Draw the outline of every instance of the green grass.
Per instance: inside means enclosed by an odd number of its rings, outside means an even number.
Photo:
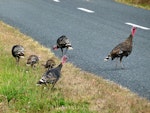
[[[53,91],[47,88],[46,89],[42,86],[37,86],[35,85],[38,80],[39,77],[37,76],[39,72],[37,71],[39,70],[30,70],[30,72],[26,71],[26,67],[17,66],[12,58],[6,54],[1,52],[2,55],[0,60],[0,64],[6,64],[0,66],[1,70],[0,77],[0,86],[1,84],[0,90],[0,94],[7,98],[8,106],[10,111],[15,111],[33,113],[49,112],[54,113],[60,113],[63,111],[69,112],[73,111],[75,112],[79,111],[83,113],[90,113],[89,109],[88,108],[88,103],[84,102],[78,103],[76,103],[70,100],[65,99],[60,89],[56,90]],[[34,72],[34,76],[33,74]]]
[[[60,113],[64,111],[69,113],[71,112],[75,112],[79,111],[83,113],[90,113],[89,109],[88,108],[88,103],[84,102],[78,103],[76,103],[70,100],[65,99],[60,89],[52,91],[46,87],[45,88],[42,86],[36,86],[36,82],[37,82],[39,77],[36,75],[40,75],[37,73],[41,73],[40,71],[36,70],[31,70],[27,71],[27,67],[25,66],[17,66],[14,59],[3,51],[1,51],[0,64],[1,73],[0,74],[0,86],[1,84],[0,90],[0,94],[7,98],[8,105],[9,109],[9,111],[15,111],[33,113],[51,112],[52,113]],[[2,50],[3,50],[2,46],[1,49]]]
[[[52,58],[56,61],[56,65],[60,63],[60,59],[59,59],[48,49],[44,47],[30,37],[26,36],[10,26],[0,22],[0,74],[0,113],[98,113],[96,112],[103,113],[150,113],[150,102],[147,100],[136,95],[129,90],[118,85],[112,82],[104,80],[103,78],[97,76],[90,73],[85,72],[71,64],[67,63],[63,66],[62,71],[62,76],[55,86],[54,90],[51,90],[51,85],[47,86],[36,86],[36,82],[40,79],[42,75],[46,70],[41,66],[47,59]],[[19,66],[17,65],[15,60],[11,54],[11,49],[14,44],[20,44],[24,46],[26,51],[26,57],[20,60]],[[25,65],[27,58],[30,54],[36,54],[41,56],[40,64],[34,69]]]

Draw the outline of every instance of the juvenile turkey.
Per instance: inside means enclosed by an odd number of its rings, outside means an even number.
[[[59,79],[61,74],[61,70],[63,65],[67,60],[67,56],[64,55],[62,58],[62,60],[60,64],[55,68],[53,68],[49,70],[45,73],[44,74],[41,79],[36,83],[39,84],[43,84],[47,85],[48,84],[52,84],[52,89],[54,87],[56,83]]]
[[[115,47],[114,47],[110,53],[104,60],[107,61],[111,58],[113,60],[116,58],[120,58],[120,63],[122,68],[123,68],[122,59],[124,56],[126,57],[131,54],[132,50],[132,42],[134,41],[132,41],[136,31],[136,27],[132,27],[131,32],[131,33],[127,39],[123,42],[119,44]],[[117,67],[117,64],[116,65]]]
[[[17,64],[18,62],[19,64],[20,58],[24,58],[25,54],[24,56],[24,51],[25,51],[23,46],[21,45],[14,45],[12,48],[12,55],[16,60]]]
[[[36,65],[39,61],[39,57],[35,55],[30,55],[28,59],[27,58],[27,63],[25,64],[30,65],[31,65],[32,68],[35,67],[35,63]]]
[[[62,57],[64,55],[63,50],[65,48],[66,48],[65,55],[68,49],[73,49],[71,44],[68,38],[64,35],[63,35],[57,39],[57,41],[56,45],[53,46],[53,50],[56,50],[60,48],[62,53]]]
[[[45,62],[47,63],[42,65],[49,70],[51,69],[56,65],[54,60],[53,59],[49,59]]]

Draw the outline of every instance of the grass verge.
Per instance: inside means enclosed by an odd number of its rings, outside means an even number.
[[[150,1],[146,0],[148,1],[144,0],[147,2],[143,2],[142,0],[114,0],[117,2],[122,3],[136,7],[142,8],[148,10],[150,10]]]
[[[62,70],[62,76],[56,85],[55,90],[51,90],[47,87],[41,86],[35,86],[36,83],[42,75],[45,70],[41,65],[44,62],[49,58],[53,58],[59,65],[60,60],[56,57],[54,55],[50,50],[44,47],[30,37],[23,34],[14,28],[0,21],[0,55],[1,53],[0,62],[0,113],[13,113],[17,112],[22,113],[75,113],[120,113],[150,113],[150,102],[147,100],[138,96],[127,89],[122,87],[121,86],[97,76],[90,73],[85,72],[80,69],[69,63],[65,64]],[[25,59],[21,59],[19,67],[17,66],[14,59],[11,54],[11,49],[14,44],[20,44],[24,46],[26,50],[26,55]],[[27,57],[32,54],[36,54],[41,56],[40,62],[36,69],[32,69],[25,65]]]

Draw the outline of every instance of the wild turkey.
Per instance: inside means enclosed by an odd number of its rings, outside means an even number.
[[[56,65],[54,60],[53,59],[49,59],[45,62],[47,63],[42,65],[49,70],[51,69]]]
[[[14,45],[12,48],[12,55],[16,60],[17,64],[18,62],[19,64],[20,58],[24,58],[25,55],[24,54],[25,49],[24,48],[22,45]]]
[[[47,85],[48,84],[52,84],[52,89],[54,87],[56,83],[59,79],[60,78],[61,70],[63,65],[67,60],[67,56],[64,55],[62,58],[62,60],[60,64],[55,68],[53,68],[49,70],[45,73],[44,74],[41,79],[36,83],[39,84],[43,84]]]
[[[27,63],[25,64],[30,65],[31,65],[32,68],[35,67],[35,63],[36,65],[39,61],[39,57],[35,55],[30,55],[28,59],[27,58]]]
[[[62,55],[63,56],[64,55],[63,50],[65,48],[66,48],[65,55],[68,49],[73,49],[71,44],[68,38],[64,35],[63,35],[57,39],[57,44],[53,46],[53,50],[57,50],[59,47],[61,49]]]
[[[111,58],[113,60],[116,58],[120,58],[120,63],[123,69],[122,59],[125,55],[126,57],[131,54],[132,50],[132,41],[136,31],[136,27],[132,27],[131,32],[131,33],[127,39],[123,42],[119,44],[114,48],[113,49],[110,53],[104,60],[107,61],[109,61],[107,60]],[[117,64],[116,65],[117,67]]]

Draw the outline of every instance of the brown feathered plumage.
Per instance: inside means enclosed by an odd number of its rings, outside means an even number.
[[[53,50],[56,50],[60,48],[62,53],[63,56],[64,54],[63,49],[66,48],[65,55],[68,49],[73,49],[73,48],[68,38],[64,35],[63,35],[57,39],[57,45],[55,45],[53,46]]]
[[[42,65],[49,70],[53,68],[56,64],[54,60],[53,59],[49,59],[45,62],[47,63]]]
[[[32,68],[35,67],[35,63],[36,65],[39,61],[39,57],[35,55],[30,55],[28,59],[27,58],[27,63],[25,64],[30,65],[31,65]]]
[[[123,42],[119,44],[115,47],[114,47],[110,53],[104,60],[107,61],[109,61],[107,60],[111,58],[113,60],[116,58],[120,58],[120,62],[122,66],[123,69],[122,60],[122,59],[125,55],[126,57],[131,54],[132,50],[132,44],[133,40],[132,42],[135,32],[136,32],[136,28],[134,27],[132,27],[131,32],[131,33],[127,39]]]
[[[19,64],[20,58],[25,56],[24,51],[25,53],[24,47],[21,45],[14,45],[12,48],[12,54],[13,56],[16,60],[17,64]]]
[[[62,61],[61,62],[58,66],[47,71],[46,70],[46,74],[45,72],[42,77],[37,83],[38,84],[46,84],[44,85],[48,84],[52,84],[52,89],[54,87],[56,83],[59,79],[61,75],[61,70],[63,66],[64,62],[65,64],[66,62],[68,58],[68,57],[64,55],[62,58]]]

